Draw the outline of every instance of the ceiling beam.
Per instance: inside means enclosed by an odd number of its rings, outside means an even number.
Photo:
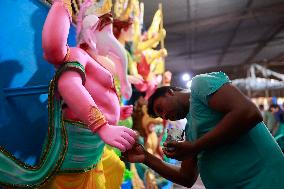
[[[280,61],[284,59],[284,52],[282,52],[277,55],[273,57],[267,61],[269,65],[271,63],[272,63],[276,61]]]
[[[284,27],[284,23],[283,22],[278,24],[277,25],[263,34],[260,38],[261,42],[260,40],[257,45],[252,52],[243,63],[240,64],[245,64],[249,63],[257,56],[259,52],[261,52],[264,47],[266,47],[266,45],[274,39],[274,37],[282,31],[283,31]]]
[[[221,65],[226,54],[228,50],[232,44],[232,43],[235,38],[241,24],[243,20],[240,19],[235,26],[235,27],[229,38],[229,39],[225,45],[225,46],[222,50],[221,54],[218,59],[217,61],[217,65]],[[253,2],[253,0],[249,0],[245,6],[243,11],[242,11],[240,15],[242,15],[242,16],[247,14]]]
[[[247,71],[246,71],[248,68],[244,66],[232,65],[228,65],[224,66],[217,66],[204,69],[196,69],[192,70],[193,73],[198,74],[204,73],[207,72],[211,72],[222,71],[230,76],[230,79],[241,78],[241,77],[245,77],[247,73]]]
[[[224,65],[222,66],[213,66],[208,68],[200,69],[191,69],[192,72],[196,74],[204,73],[207,72],[222,71],[229,75],[233,76],[233,78],[237,78],[246,77],[247,73],[248,68],[249,70],[249,65]],[[281,73],[284,73],[284,62],[282,61],[276,61],[274,62],[270,62],[272,63],[268,65],[266,63],[268,62],[254,62],[254,63],[262,65],[267,65],[267,69],[268,68],[277,71]]]
[[[237,12],[225,14],[220,16],[216,16],[216,17],[197,20],[192,20],[194,21],[189,22],[186,20],[169,24],[165,24],[165,28],[170,31],[176,31],[174,32],[182,31],[186,31],[203,27],[212,26],[233,22],[241,20],[245,20],[255,18],[261,16],[269,15],[282,14],[284,11],[284,3],[277,3],[272,5],[264,7],[249,9],[251,10],[247,10],[247,13],[241,16],[239,11]]]
[[[191,52],[185,51],[184,52],[171,54],[171,50],[168,55],[174,57],[179,56],[185,56],[189,53],[190,53],[194,56],[214,55],[219,55],[222,49],[220,48],[211,48],[213,49],[208,49],[199,51],[195,51]],[[251,46],[256,44],[260,42],[259,40],[252,40],[250,41],[243,42],[241,43],[234,43],[234,45],[231,45],[230,51],[229,49],[227,52],[227,53],[231,52],[235,52],[240,51],[245,49],[245,50]],[[185,50],[183,44],[181,45],[176,45],[170,46],[172,45],[168,44],[168,49],[173,49],[178,50],[176,49],[181,49]],[[274,40],[278,40],[279,41],[284,39],[284,36],[277,36],[279,37],[275,37]]]
[[[240,31],[245,31],[248,33],[262,34],[260,33],[263,33],[259,31],[264,31],[267,29],[265,28],[270,28],[276,25],[279,22],[276,20],[284,20],[284,13],[283,11],[283,15],[278,15],[271,19],[265,23],[259,23],[259,20],[261,20],[261,18],[257,18],[255,22],[252,23],[241,28],[242,30]],[[218,31],[214,30],[210,30],[210,35],[208,35],[209,30],[208,29],[200,30],[196,34],[199,40],[208,39],[213,39],[218,38],[216,39],[223,38],[224,38],[225,34],[226,36],[233,31],[233,25],[227,25]],[[169,31],[167,29],[167,33],[166,42],[175,43],[180,42],[172,38],[174,36],[178,36],[181,38],[185,38],[185,37],[187,33],[186,31],[181,32]],[[184,43],[184,39],[180,41]],[[235,41],[234,44],[239,42]]]

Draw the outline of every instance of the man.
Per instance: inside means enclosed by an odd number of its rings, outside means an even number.
[[[199,173],[206,188],[212,189],[249,188],[267,189],[272,187],[276,189],[284,188],[284,158],[279,147],[266,128],[257,107],[237,89],[231,85],[227,76],[221,72],[215,72],[196,76],[192,80],[191,93],[185,90],[173,87],[162,87],[156,90],[154,94],[150,97],[148,104],[148,113],[154,117],[160,116],[164,119],[177,120],[186,117],[188,124],[186,131],[186,141],[180,142],[173,141],[165,143],[164,153],[171,158],[177,159],[182,161],[181,166],[169,165],[147,152],[138,144],[123,154],[126,159],[131,162],[142,162],[166,178],[187,187],[191,187],[195,182]]]
[[[273,131],[273,135],[278,144],[282,150],[283,152],[284,150],[284,112],[279,105],[275,105],[275,113],[274,113],[276,121],[276,125]]]
[[[273,104],[271,104],[268,109],[269,110],[264,111],[264,113],[263,120],[268,129],[273,136],[274,136],[275,132],[276,125],[276,121],[274,113],[275,113],[275,105]]]
[[[264,111],[265,113],[264,106],[263,104],[260,104],[259,107],[260,112],[262,116],[263,118],[264,116]]]

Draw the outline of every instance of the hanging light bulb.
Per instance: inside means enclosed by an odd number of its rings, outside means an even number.
[[[189,81],[190,79],[190,75],[188,73],[184,73],[182,76],[182,80],[185,81]]]

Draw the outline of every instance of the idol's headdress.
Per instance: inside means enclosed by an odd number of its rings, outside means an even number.
[[[96,30],[94,29],[102,30],[103,27],[111,23],[112,23],[112,17],[110,13],[112,5],[112,1],[110,0],[102,0],[97,2],[95,1],[89,0],[85,0],[83,4],[81,4],[79,14],[78,12],[77,21],[77,44],[83,43],[87,41],[84,40],[85,30],[87,29]]]

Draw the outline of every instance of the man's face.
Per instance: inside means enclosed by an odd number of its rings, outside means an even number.
[[[188,112],[188,108],[186,108],[184,104],[180,102],[174,94],[167,94],[164,96],[158,97],[154,102],[154,111],[156,115],[166,120],[170,120],[172,121],[179,120],[185,118]]]

